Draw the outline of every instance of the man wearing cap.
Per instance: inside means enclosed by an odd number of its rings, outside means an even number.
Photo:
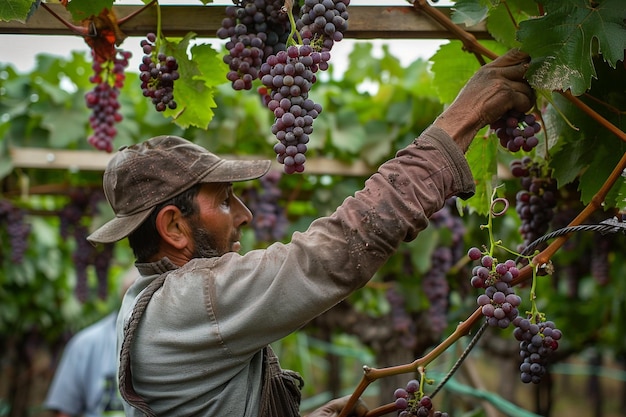
[[[301,379],[296,373],[282,370],[268,345],[291,333],[362,287],[394,252],[402,241],[411,241],[428,223],[428,217],[441,208],[448,196],[470,197],[474,191],[474,182],[464,154],[479,129],[503,115],[507,110],[528,111],[533,105],[533,92],[523,78],[529,57],[518,51],[512,51],[480,69],[463,89],[457,98],[420,137],[383,165],[367,181],[364,188],[348,199],[331,215],[314,221],[306,232],[294,234],[289,244],[275,243],[266,249],[239,254],[240,228],[251,222],[252,214],[232,192],[232,183],[257,178],[268,172],[270,161],[227,161],[181,138],[165,135],[123,149],[114,156],[104,174],[103,187],[116,217],[89,236],[91,242],[115,242],[128,236],[141,276],[124,297],[118,321],[118,337],[121,348],[119,378],[121,394],[131,406],[126,410],[128,416],[206,416],[287,417],[298,416]],[[337,417],[347,400],[340,398],[313,412],[309,417]],[[360,402],[350,415],[364,416],[368,409]]]

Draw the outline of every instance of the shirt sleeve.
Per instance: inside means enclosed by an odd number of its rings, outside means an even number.
[[[81,348],[76,337],[68,342],[55,373],[44,404],[44,407],[49,410],[58,411],[75,416],[81,415],[85,411],[84,378],[83,380],[84,370],[83,366],[86,362]]]
[[[190,267],[202,275],[207,276],[206,293],[208,315],[222,342],[234,354],[247,354],[290,333],[333,306],[364,285],[397,249],[401,242],[413,240],[428,224],[428,217],[443,207],[446,199],[454,195],[466,198],[474,194],[475,186],[469,167],[461,150],[443,130],[432,126],[410,145],[398,152],[396,157],[385,163],[366,182],[363,189],[345,200],[334,214],[314,221],[306,232],[294,234],[289,244],[277,243],[264,250],[254,251],[244,255],[233,253],[205,262],[191,262]]]

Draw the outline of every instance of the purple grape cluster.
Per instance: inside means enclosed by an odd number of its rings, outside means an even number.
[[[537,146],[539,141],[536,135],[541,129],[541,125],[537,121],[535,115],[518,112],[512,110],[496,122],[492,123],[490,127],[494,130],[500,141],[501,146],[512,152],[517,152],[521,150],[528,152]]]
[[[279,171],[272,170],[265,175],[260,179],[261,190],[255,187],[251,187],[243,192],[242,196],[245,200],[247,205],[254,214],[251,226],[253,228],[257,241],[264,242],[269,242],[283,239],[286,235],[287,229],[289,222],[284,207],[279,203],[282,197],[282,193],[278,185],[282,175]]]
[[[535,323],[528,318],[523,318],[520,316],[515,319],[513,323],[516,327],[514,331],[514,336],[520,343],[520,355],[522,359],[522,363],[520,366],[520,377],[523,383],[531,383],[538,384],[545,373],[551,356],[558,348],[562,334],[560,330],[556,328],[554,322],[550,321],[539,321]]]
[[[450,288],[447,278],[447,274],[452,268],[455,261],[464,255],[464,244],[465,226],[460,216],[454,214],[456,203],[456,197],[447,200],[443,208],[436,212],[429,218],[430,226],[440,230],[445,230],[450,233],[450,239],[443,242],[433,250],[431,257],[431,265],[428,271],[422,276],[422,289],[429,302],[428,312],[429,324],[435,335],[441,335],[447,326]]]
[[[132,53],[118,49],[112,59],[105,61],[97,57],[93,49],[92,53],[93,61],[92,68],[94,73],[90,78],[90,82],[97,85],[93,89],[85,94],[86,105],[92,113],[89,119],[90,126],[94,131],[89,137],[88,142],[97,149],[112,153],[113,147],[112,143],[117,133],[115,124],[121,121],[124,117],[119,113],[120,105],[118,98],[125,81],[125,71]]]
[[[485,289],[485,293],[478,296],[477,303],[481,308],[483,314],[486,318],[489,325],[493,327],[507,328],[510,324],[519,314],[518,308],[521,303],[521,298],[515,294],[514,290],[511,286],[511,282],[519,275],[519,271],[514,260],[507,260],[504,262],[499,262],[494,258],[481,252],[479,248],[474,247],[469,249],[468,254],[469,258],[474,261],[480,260],[480,265],[475,266],[472,271],[471,285],[475,288],[480,288]]]
[[[421,395],[419,389],[421,384],[416,379],[412,379],[407,383],[405,388],[399,388],[395,390],[394,395],[395,406],[398,411],[398,417],[430,417],[433,406],[432,399],[426,395]],[[448,413],[434,410],[433,417],[448,417]]]
[[[89,230],[82,220],[83,216],[96,216],[99,212],[99,204],[106,198],[101,190],[97,191],[79,188],[71,191],[68,195],[69,199],[67,203],[59,212],[60,224],[60,234],[64,238],[72,237],[76,243],[72,257],[76,274],[76,285],[74,291],[78,301],[85,302],[89,299],[88,270],[90,266],[94,266],[97,282],[97,294],[102,299],[106,299],[108,292],[108,279],[110,266],[112,261],[114,244],[101,245],[97,247],[90,244],[86,239],[89,234]]]
[[[390,286],[386,291],[385,295],[390,307],[390,315],[392,323],[392,329],[396,332],[400,334],[400,342],[403,347],[409,350],[414,349],[417,345],[416,329],[415,322],[407,310],[406,301],[404,295],[399,292],[394,286]]]
[[[11,251],[9,259],[12,264],[22,264],[28,245],[28,240],[31,230],[31,225],[25,222],[25,211],[12,203],[8,200],[0,199],[0,225],[4,225],[0,230],[0,243],[6,240],[10,243]],[[0,262],[4,257],[2,251],[2,247],[0,245]],[[6,237],[1,231],[6,230]]]
[[[148,33],[145,38],[140,42],[144,55],[139,66],[142,93],[146,97],[150,98],[155,108],[158,112],[162,112],[168,109],[177,109],[177,104],[174,98],[174,89],[175,81],[181,77],[178,71],[179,66],[176,58],[155,50],[157,38],[156,33]]]
[[[511,171],[513,175],[520,178],[520,184],[522,189],[516,194],[516,211],[520,217],[521,223],[519,230],[524,240],[523,245],[518,249],[522,250],[526,246],[544,235],[547,231],[554,216],[554,212],[557,204],[557,185],[555,180],[544,174],[540,165],[536,163],[529,157],[525,157],[520,160],[513,161],[510,165]]]
[[[234,90],[251,90],[253,81],[257,78],[262,63],[265,62],[265,58],[280,51],[285,50],[290,31],[290,25],[287,13],[282,10],[283,2],[279,0],[233,0],[235,5],[226,7],[226,17],[222,20],[221,25],[217,32],[217,36],[221,39],[229,39],[225,46],[229,52],[222,60],[230,67],[226,77],[232,84]]]
[[[342,40],[348,27],[348,13],[347,8],[350,2],[349,0],[305,0],[300,17],[296,22],[296,27],[303,39],[309,39],[313,42],[320,43],[320,51],[330,51],[335,43]]]
[[[285,51],[281,51],[274,55],[270,55],[261,67],[260,73],[261,81],[268,91],[263,101],[274,114],[276,120],[272,126],[272,132],[278,140],[274,147],[278,162],[284,165],[284,173],[304,172],[305,154],[309,140],[309,136],[313,131],[313,122],[322,110],[321,105],[313,102],[308,96],[311,87],[316,81],[315,73],[330,59],[330,52],[315,52],[309,44],[300,46],[291,46]]]

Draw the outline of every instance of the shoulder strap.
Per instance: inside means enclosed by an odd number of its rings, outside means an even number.
[[[122,396],[129,404],[143,412],[148,417],[156,417],[155,413],[140,395],[136,393],[133,386],[130,359],[131,348],[137,328],[149,302],[156,291],[161,288],[170,270],[153,281],[147,286],[139,297],[134,307],[129,320],[124,327],[124,336],[121,349],[119,371],[119,388]]]
[[[269,345],[264,350],[264,375],[260,406],[259,417],[300,417],[299,410],[301,399],[301,389],[305,382],[298,373],[288,370],[283,370],[280,366],[278,359]]]

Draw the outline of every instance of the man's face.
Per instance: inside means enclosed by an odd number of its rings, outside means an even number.
[[[189,220],[193,241],[192,258],[212,257],[219,256],[231,251],[238,252],[241,246],[239,241],[241,234],[240,228],[252,221],[252,215],[248,208],[233,194],[232,185],[228,183],[213,183],[211,184],[203,184],[197,197],[197,202],[199,209],[198,215]]]

